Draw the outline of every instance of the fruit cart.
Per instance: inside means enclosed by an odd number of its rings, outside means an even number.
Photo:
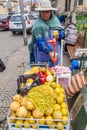
[[[56,130],[69,130],[70,128],[70,114],[68,108],[66,97],[64,90],[64,89],[61,84],[57,83],[57,80],[55,76],[55,68],[53,69],[49,69],[47,65],[35,64],[31,64],[25,72],[24,74],[18,77],[17,82],[18,85],[17,94],[13,96],[12,101],[10,104],[9,109],[9,111],[7,117],[7,121],[9,129],[10,130],[23,130],[34,129],[47,130],[51,129]]]

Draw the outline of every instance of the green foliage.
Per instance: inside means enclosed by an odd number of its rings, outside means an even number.
[[[51,0],[52,7],[55,7],[56,1],[57,0]]]
[[[34,11],[35,9],[35,5],[34,3],[31,7],[31,10]]]
[[[77,29],[79,30],[83,30],[83,32],[86,28],[87,30],[87,14],[83,14],[82,16],[81,14],[76,16],[76,21]]]

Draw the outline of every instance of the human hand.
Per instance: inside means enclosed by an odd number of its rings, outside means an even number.
[[[59,39],[59,35],[57,35],[55,37],[57,41]]]

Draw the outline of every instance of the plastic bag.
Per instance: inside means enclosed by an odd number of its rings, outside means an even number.
[[[71,77],[71,85],[69,86],[65,86],[65,91],[67,96],[70,98],[72,97],[84,87],[85,87],[85,86],[87,83],[85,79],[84,73],[81,69],[81,71]]]

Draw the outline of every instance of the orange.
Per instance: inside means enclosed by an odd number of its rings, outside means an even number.
[[[37,125],[32,125],[33,130],[34,129],[37,129]]]
[[[64,130],[64,127],[62,123],[61,122],[57,122],[58,127],[57,125],[58,130]]]
[[[67,103],[66,102],[62,102],[61,107],[61,108],[65,108],[63,109],[67,108]]]
[[[67,116],[68,114],[68,109],[65,108],[64,110],[64,108],[61,110],[62,116]]]
[[[48,125],[52,125],[53,123],[53,121],[52,116],[47,116],[46,119],[46,124]]]
[[[64,88],[62,86],[60,89],[61,94],[62,93],[64,93]]]
[[[61,96],[64,100],[65,98],[65,94],[64,93],[60,93],[59,96]],[[60,89],[60,91],[61,91],[61,90]]]
[[[58,83],[56,83],[57,87],[60,88],[62,86]]]
[[[29,120],[29,124],[35,124],[35,120],[34,120],[33,116],[30,116]]]
[[[56,87],[54,90],[55,93],[60,94],[60,88]]]
[[[51,82],[50,86],[54,89],[55,89],[57,85],[56,82]]]
[[[61,96],[58,96],[57,99],[57,103],[62,104],[64,100]]]
[[[56,126],[56,121],[54,121],[52,125],[49,126],[50,129],[54,129]]]
[[[59,104],[55,104],[53,109],[55,110],[53,111],[59,110],[60,112],[60,105]]]
[[[46,68],[44,67],[40,68],[42,70],[40,71],[46,72]]]
[[[66,125],[68,122],[68,117],[67,116],[63,116],[62,119],[62,120],[66,120],[61,123],[64,125]]]
[[[40,124],[44,125],[45,123],[45,117],[43,117],[38,120],[38,124]]]
[[[30,128],[28,121],[29,120],[25,120],[23,123],[25,128]]]

